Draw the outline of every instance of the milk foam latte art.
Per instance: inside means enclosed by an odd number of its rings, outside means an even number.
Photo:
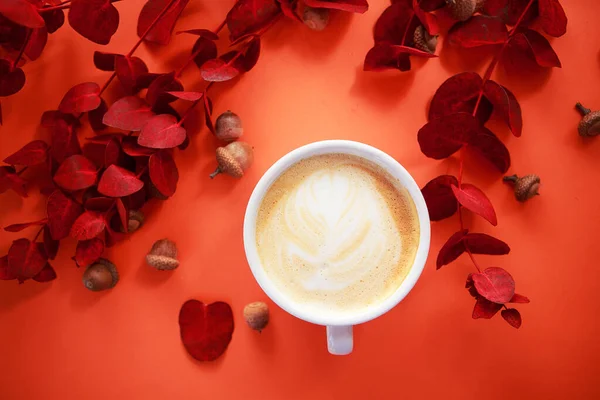
[[[273,183],[266,193],[258,212],[256,228],[256,245],[263,268],[271,280],[294,301],[316,310],[353,313],[385,300],[399,287],[413,264],[419,241],[419,224],[415,206],[410,196],[400,183],[380,167],[360,157],[346,154],[326,154],[311,157],[294,164]]]

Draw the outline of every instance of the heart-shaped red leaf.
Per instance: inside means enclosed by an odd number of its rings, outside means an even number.
[[[428,182],[422,190],[422,193],[428,208],[431,221],[438,221],[449,217],[455,214],[458,209],[458,203],[451,188],[451,185],[458,185],[458,181],[455,176],[443,175],[435,178]]]
[[[35,60],[39,58],[47,42],[48,36],[48,32],[45,26],[41,28],[32,29],[32,30],[26,45],[25,46],[24,52],[31,61]]]
[[[234,67],[234,62],[230,61],[228,62],[220,58],[209,60],[202,65],[201,70],[201,75],[204,80],[211,82],[221,82],[229,80],[235,77],[240,73],[238,69]]]
[[[450,263],[455,260],[466,251],[463,239],[469,231],[465,229],[454,233],[442,247],[439,252],[436,262],[436,269],[440,269],[441,267]]]
[[[8,266],[12,276],[13,275],[21,282],[36,275],[43,269],[47,262],[47,258],[44,253],[43,246],[41,243],[35,243],[27,239],[19,239],[14,241],[8,252]]]
[[[226,20],[231,40],[233,41],[245,35],[256,33],[272,23],[280,16],[281,11],[275,0],[238,0],[227,15]]]
[[[93,239],[80,241],[78,242],[74,259],[78,267],[85,267],[93,263],[100,258],[103,253],[105,248],[103,240],[99,238],[91,238]]]
[[[456,186],[452,185],[451,188],[456,198],[461,205],[467,209],[481,216],[495,226],[497,225],[497,219],[495,211],[490,201],[484,193],[478,188],[471,184],[462,184],[460,188]]]
[[[0,59],[0,97],[5,97],[10,96],[18,92],[22,89],[24,85],[26,80],[25,75],[22,69],[17,67],[13,68],[12,63],[8,60],[4,59]]]
[[[404,40],[408,37],[409,23],[413,21],[414,11],[411,1],[397,1],[392,3],[389,7],[385,9],[376,22],[374,29],[374,37],[375,43],[386,43],[400,45],[405,44]]]
[[[16,174],[14,168],[5,166],[0,167],[0,194],[10,189],[11,189],[21,196],[23,197],[27,197],[27,182],[22,178]]]
[[[59,244],[60,244],[59,240],[53,239],[51,233],[49,225],[44,226],[43,241],[44,247],[46,254],[50,260],[55,259],[59,249]],[[67,233],[68,236],[68,230]]]
[[[101,212],[106,212],[113,207],[114,203],[115,203],[115,199],[107,197],[94,197],[86,200],[84,206],[86,210]]]
[[[61,187],[67,190],[73,191],[83,189],[92,186],[96,182],[97,174],[96,166],[88,159],[81,155],[73,155],[66,159],[59,167],[54,177],[54,182]]]
[[[151,149],[146,147],[140,146],[137,142],[137,138],[133,137],[126,137],[122,143],[122,148],[124,153],[130,156],[135,157],[146,157],[151,155],[155,153],[157,149]]]
[[[546,38],[539,33],[530,29],[528,29],[518,33],[511,38],[509,42],[509,46],[512,51],[525,52],[531,55],[539,66],[549,68],[554,67],[561,68],[562,66],[559,58]]]
[[[68,19],[71,26],[74,30],[86,38],[98,44],[105,45],[109,43],[111,38],[116,31],[119,24],[119,13],[110,0],[72,0],[68,15]]]
[[[165,196],[170,197],[175,193],[179,176],[177,167],[171,155],[166,150],[162,150],[150,156],[149,163],[149,173],[151,181],[158,191]]]
[[[412,7],[415,14],[418,18],[421,23],[425,28],[430,35],[435,35],[439,34],[440,29],[437,21],[437,17],[433,14],[429,12],[424,11],[424,9],[419,5],[423,1],[416,0],[412,0]]]
[[[237,58],[234,64],[236,69],[242,72],[247,72],[251,70],[256,64],[260,55],[260,48],[261,44],[259,36],[254,36],[251,40],[247,45],[245,53]]]
[[[113,164],[119,164],[121,157],[121,148],[119,142],[116,138],[114,138],[108,142],[105,147],[104,156],[104,166],[107,167]]]
[[[45,23],[44,20],[38,12],[36,7],[27,0],[2,0],[0,3],[0,13],[13,22],[20,25],[30,28],[39,28],[44,27]]]
[[[78,123],[70,119],[71,115],[66,116],[65,115],[57,111],[50,113],[44,113],[45,121],[43,116],[42,124],[49,129],[51,136],[51,142],[50,153],[55,160],[60,163],[64,162],[69,157],[74,155],[81,154],[81,149],[77,133]]]
[[[174,91],[183,91],[184,89],[182,84],[179,80],[175,78],[175,72],[171,72],[166,74],[162,74],[153,81],[148,88],[146,99],[151,106],[153,106],[160,102],[168,103],[176,99],[170,96],[165,92]]]
[[[117,55],[115,65],[115,70],[118,78],[126,92],[130,94],[134,94],[140,90],[140,82],[143,76],[148,73],[148,69],[143,60],[137,57],[132,57]]]
[[[511,163],[509,151],[504,144],[499,140],[495,134],[488,129],[483,127],[475,135],[469,139],[469,148],[475,151],[492,163],[492,165],[502,173],[506,173]]]
[[[368,9],[368,4],[367,0],[305,0],[306,5],[317,8],[322,8],[335,9],[348,12],[361,13],[365,13]]]
[[[57,31],[61,27],[63,26],[65,19],[64,11],[61,9],[56,9],[51,11],[44,11],[42,14],[42,18],[44,19],[47,31],[51,34]],[[43,7],[44,8],[52,7],[48,5]]]
[[[436,159],[443,159],[450,156],[467,144],[476,134],[482,130],[480,122],[470,114],[461,112],[444,116],[432,120],[419,130],[418,135],[418,141],[422,152],[428,157]]]
[[[515,293],[509,302],[510,303],[530,303],[530,300],[525,296]]]
[[[137,28],[137,33],[139,37],[144,37],[144,40],[164,45],[169,43],[173,29],[177,20],[190,0],[176,0],[172,2],[169,0],[148,0],[142,9],[139,16]],[[144,36],[146,32],[159,17],[161,18],[154,25],[150,31]],[[164,9],[168,6],[170,8],[163,13]]]
[[[89,111],[98,108],[101,102],[99,85],[93,82],[85,82],[77,85],[71,88],[64,96],[59,106],[59,110],[63,113],[75,114]]]
[[[5,163],[13,165],[21,165],[30,166],[45,162],[47,157],[48,149],[48,145],[43,140],[34,140],[21,148],[21,149],[4,159]]]
[[[222,355],[227,348],[231,340],[234,328],[234,323],[232,309],[227,303],[221,302],[216,302],[208,305],[196,300],[188,300],[181,308],[179,316],[179,320],[181,339],[188,353],[194,358],[200,361],[213,361]]]
[[[120,99],[111,105],[103,119],[103,123],[112,127],[130,131],[140,131],[149,119],[155,115],[151,110],[150,106],[137,96],[128,96]]]
[[[487,80],[484,86],[484,92],[486,96],[500,114],[514,135],[518,137],[521,136],[522,130],[522,116],[520,106],[514,94],[504,87],[492,80]]]
[[[567,28],[567,18],[563,8],[558,0],[538,0],[538,7],[541,25],[544,31],[550,36],[559,37],[565,35]]]
[[[513,327],[517,329],[520,328],[520,327],[522,323],[522,319],[520,314],[518,310],[511,308],[510,309],[502,310],[501,314],[504,319]]]
[[[200,68],[209,60],[217,58],[218,53],[216,43],[211,39],[200,36],[196,41],[192,49],[192,57],[196,65]]]
[[[472,274],[472,278],[475,288],[479,294],[494,303],[503,304],[509,301],[513,296],[515,292],[515,282],[511,275],[504,269],[496,267],[490,267],[479,273]]]
[[[366,71],[378,71],[388,69],[398,69],[401,71],[406,71],[410,70],[411,65],[407,55],[413,55],[427,58],[438,57],[434,54],[430,53],[414,48],[400,45],[394,45],[386,43],[379,43],[369,50],[365,58],[363,69]]]
[[[105,171],[100,179],[98,186],[98,192],[106,196],[113,197],[120,197],[127,196],[140,190],[144,186],[143,182],[136,177],[133,173],[125,169],[112,164]]]
[[[47,223],[47,219],[42,219],[40,220],[26,223],[14,224],[5,227],[4,230],[10,232],[19,232],[29,227],[34,226],[38,226],[43,225]]]
[[[481,15],[477,15],[470,18],[466,21],[455,24],[450,30],[447,38],[450,44],[468,48],[483,46],[487,45],[502,44],[508,39],[508,31],[505,24],[500,18]]]
[[[108,110],[108,107],[105,101],[102,98],[100,105],[96,109],[89,111],[88,115],[88,119],[93,130],[97,132],[102,130],[107,127],[103,122],[104,116]]]
[[[80,241],[92,239],[101,233],[104,229],[106,225],[106,220],[102,214],[92,211],[86,211],[78,217],[71,228],[70,235],[73,238]]]
[[[178,91],[169,91],[168,94],[177,98],[184,100],[193,102],[198,100],[202,98],[203,92]]]
[[[470,252],[475,254],[498,255],[502,255],[509,254],[511,248],[504,242],[487,234],[479,233],[469,233],[462,239],[466,247]]]
[[[490,319],[504,306],[501,304],[495,303],[488,300],[483,297],[478,296],[476,303],[473,310],[472,317],[474,319],[482,318],[486,319]]]
[[[8,255],[1,257],[0,258],[0,280],[13,280],[17,278],[16,271],[16,270],[9,267],[8,260]]]
[[[57,278],[56,272],[55,271],[53,267],[48,263],[46,263],[46,264],[41,271],[32,278],[35,281],[42,283],[49,282]]]
[[[166,148],[173,148],[183,143],[186,137],[186,131],[178,122],[174,116],[167,114],[160,115],[156,115],[149,119],[143,127],[138,138],[138,144],[145,147],[161,149]]]
[[[75,221],[83,211],[82,206],[59,190],[55,190],[49,197],[47,201],[47,205],[48,225],[52,239],[56,240],[60,240],[68,236],[71,228]]]
[[[95,51],[93,57],[94,64],[97,69],[104,71],[115,71],[116,58],[121,55],[113,53],[108,53],[97,51]]]
[[[219,36],[215,33],[214,32],[207,29],[188,29],[190,30],[185,30],[176,32],[176,35],[183,34],[181,33],[186,33],[203,37],[210,40],[215,41],[219,39]]]

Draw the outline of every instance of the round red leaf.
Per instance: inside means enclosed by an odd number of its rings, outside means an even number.
[[[87,158],[81,155],[73,155],[65,160],[59,167],[54,177],[55,183],[64,189],[73,191],[87,188],[93,185],[96,181],[97,175],[96,166]]]
[[[113,197],[121,197],[129,195],[138,191],[144,186],[143,182],[136,177],[133,173],[125,169],[115,165],[110,165],[105,171],[102,176],[98,185],[98,192],[106,196]]]
[[[10,96],[20,91],[24,85],[26,80],[24,72],[20,67],[12,68],[12,63],[8,60],[4,59],[0,59],[0,97],[6,96]]]
[[[94,238],[103,231],[106,225],[106,221],[103,215],[99,213],[91,211],[86,211],[78,217],[71,228],[70,235],[77,240],[88,240]]]
[[[477,292],[488,300],[495,303],[502,304],[510,301],[515,292],[515,282],[511,275],[504,269],[496,267],[490,267],[480,273],[476,273],[472,275],[472,279]]]
[[[83,209],[79,203],[67,196],[61,190],[55,190],[49,197],[47,201],[47,205],[48,225],[51,238],[55,240],[59,240],[68,236],[72,226],[75,221],[83,211]]]
[[[27,279],[32,278],[42,270],[46,264],[47,258],[44,253],[42,243],[37,243],[33,242],[28,239],[19,239],[14,241],[8,252],[8,262],[9,270],[11,270],[19,281],[23,281]]]
[[[48,263],[46,263],[46,264],[42,270],[36,275],[32,278],[34,280],[41,283],[48,282],[52,281],[52,280],[56,279],[57,276],[55,271],[52,266]]]
[[[0,13],[10,20],[20,25],[30,28],[39,28],[43,27],[45,23],[44,20],[38,12],[36,7],[27,0],[4,0],[0,2]]]
[[[170,197],[175,193],[179,176],[177,167],[171,155],[167,151],[163,150],[150,156],[149,163],[149,172],[150,178],[155,187],[165,196]]]
[[[458,203],[451,188],[451,185],[458,185],[458,181],[456,177],[448,175],[444,175],[434,178],[421,190],[427,205],[431,221],[438,221],[450,217],[455,214],[458,209]]]
[[[166,148],[172,148],[182,144],[186,137],[186,131],[178,122],[176,117],[168,114],[162,114],[151,117],[143,127],[138,138],[138,144],[145,147],[161,149]]]
[[[105,248],[103,240],[99,238],[93,238],[91,239],[78,242],[74,259],[79,267],[84,267],[90,265],[94,262],[100,258]]]
[[[510,308],[511,309],[502,310],[501,314],[504,319],[512,326],[517,329],[520,328],[520,327],[522,323],[522,319],[520,314],[518,310]]]
[[[484,193],[478,188],[470,184],[462,184],[460,188],[456,186],[452,185],[451,188],[456,198],[460,204],[469,210],[481,216],[495,226],[497,225],[497,219],[495,211],[490,201]]]
[[[86,38],[96,43],[104,45],[108,44],[112,36],[117,30],[119,23],[119,13],[110,0],[72,0],[68,15],[68,20],[72,28],[77,32]]]
[[[154,114],[151,110],[149,105],[137,96],[128,96],[120,99],[112,104],[104,116],[103,123],[112,127],[130,131],[140,131],[144,125]]]
[[[43,140],[36,140],[27,144],[16,152],[4,159],[5,163],[13,165],[22,165],[29,166],[45,162],[46,161],[48,149],[48,145]]]

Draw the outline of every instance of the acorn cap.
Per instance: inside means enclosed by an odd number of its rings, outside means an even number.
[[[517,175],[507,176],[502,179],[506,182],[512,182],[514,185],[514,191],[515,197],[519,202],[524,202],[537,195],[539,195],[539,189],[541,182],[540,177],[534,174],[530,174],[519,178]]]
[[[312,30],[317,31],[323,31],[327,27],[329,20],[329,10],[325,8],[318,8],[307,6],[305,6],[303,12],[302,19],[305,25]]]
[[[432,54],[435,53],[437,45],[438,37],[437,35],[432,36],[426,30],[423,25],[419,25],[416,29],[414,33],[414,43],[416,48],[421,50]]]
[[[580,135],[584,137],[595,136],[600,134],[600,111],[592,111],[583,106],[581,103],[577,103],[576,106],[577,110],[581,113],[583,117],[578,126],[578,131]]]
[[[243,135],[243,129],[240,117],[236,114],[229,110],[219,115],[215,123],[215,134],[218,139],[226,141],[231,141],[235,140]]]
[[[173,270],[179,266],[179,262],[177,259],[177,249],[175,243],[167,239],[161,239],[154,243],[150,251],[146,256],[146,260],[149,265],[159,270]]]
[[[118,283],[119,279],[118,272],[114,264],[104,258],[100,258],[93,264],[88,267],[84,273],[82,280],[86,288],[92,291],[100,291],[113,288]]]
[[[447,5],[449,9],[450,15],[455,19],[461,21],[465,21],[471,17],[474,13],[478,5],[478,0],[446,0]]]
[[[240,178],[244,175],[244,171],[252,164],[254,157],[254,153],[252,148],[248,143],[237,141],[238,142],[233,142],[224,147],[217,148],[216,153],[216,157],[218,164],[217,169],[209,177],[213,178],[220,173],[225,173],[236,178]]]
[[[269,321],[269,310],[267,304],[263,302],[254,302],[245,306],[243,312],[244,318],[251,329],[259,331],[259,332],[266,327]]]

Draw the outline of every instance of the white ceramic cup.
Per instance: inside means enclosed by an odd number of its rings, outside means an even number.
[[[265,173],[256,186],[250,198],[245,215],[243,233],[246,256],[252,272],[259,285],[272,301],[287,312],[302,320],[327,327],[327,340],[329,352],[338,355],[350,354],[353,347],[352,326],[369,321],[380,316],[393,308],[410,292],[421,274],[425,264],[430,244],[430,221],[425,201],[417,184],[405,168],[389,155],[371,146],[357,142],[341,140],[332,140],[312,143],[296,149],[282,157]],[[380,166],[397,179],[408,191],[416,207],[420,230],[419,244],[414,262],[408,274],[394,293],[379,303],[350,315],[321,315],[294,301],[274,284],[263,269],[256,247],[256,221],[258,212],[265,194],[278,177],[291,166],[304,159],[314,156],[334,153],[352,154],[364,158]]]

